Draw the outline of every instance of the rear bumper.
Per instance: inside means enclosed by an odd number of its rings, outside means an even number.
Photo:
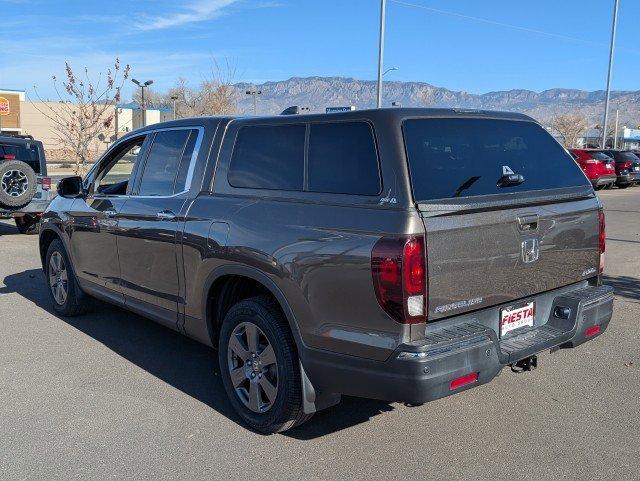
[[[28,204],[21,208],[13,210],[9,210],[0,208],[0,217],[7,217],[18,216],[22,214],[32,214],[43,213],[49,205],[50,200],[33,200]]]
[[[615,183],[617,179],[616,175],[605,175],[607,176],[602,176],[592,179],[591,180],[592,185],[595,187],[611,184]]]
[[[629,184],[633,183],[640,182],[640,172],[629,172],[631,173],[617,175],[617,183],[620,184]]]
[[[504,367],[547,349],[576,347],[596,337],[606,330],[613,313],[613,288],[606,286],[585,288],[555,296],[547,323],[533,328],[524,328],[507,338],[500,340],[493,329],[477,323],[467,322],[429,332],[425,339],[409,344],[403,344],[385,361],[375,361],[343,355],[316,351],[309,351],[303,354],[303,365],[316,390],[369,398],[418,404],[438,399],[490,382]],[[451,390],[451,382],[456,379],[477,372],[477,381],[456,389]],[[561,319],[554,316],[556,307],[568,307],[571,311],[568,319]]]

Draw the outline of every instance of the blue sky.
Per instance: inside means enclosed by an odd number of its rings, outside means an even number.
[[[44,96],[52,95],[50,75],[63,73],[65,59],[78,69],[87,66],[92,73],[106,69],[115,56],[132,65],[132,76],[141,80],[154,79],[158,89],[167,89],[180,75],[195,84],[210,70],[212,59],[229,59],[236,66],[236,81],[258,82],[284,79],[294,76],[346,76],[373,80],[376,75],[379,0],[131,0],[107,1],[1,0],[3,60],[0,64],[0,88],[30,89],[35,84]],[[439,86],[476,93],[517,88],[537,90],[558,87],[604,89],[613,0],[538,0],[529,2],[509,0],[388,0],[385,64],[400,69],[388,74],[388,79],[424,81]],[[616,60],[612,87],[622,90],[640,90],[640,1],[621,0]],[[124,95],[132,93],[130,85]]]

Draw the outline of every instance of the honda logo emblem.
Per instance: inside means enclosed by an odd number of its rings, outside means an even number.
[[[531,263],[537,261],[539,257],[539,240],[534,238],[532,239],[528,239],[522,242],[522,258],[525,263]]]

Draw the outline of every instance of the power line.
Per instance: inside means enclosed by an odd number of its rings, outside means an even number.
[[[602,43],[569,36],[521,26],[468,15],[456,12],[429,7],[425,5],[412,3],[399,0],[389,0],[394,3],[402,6],[420,9],[444,15],[452,16],[460,18],[479,22],[491,25],[498,26],[554,38],[566,40],[596,46],[606,46],[606,44]],[[634,50],[633,52],[639,53]]]

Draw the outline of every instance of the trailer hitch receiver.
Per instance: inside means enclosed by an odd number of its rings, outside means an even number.
[[[533,369],[537,368],[537,355],[532,355],[532,356],[522,359],[510,365],[512,372],[521,373],[533,370]]]

